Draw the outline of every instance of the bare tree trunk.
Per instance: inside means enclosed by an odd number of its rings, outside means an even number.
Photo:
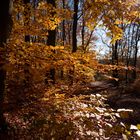
[[[135,39],[135,44],[134,48],[135,46],[134,53],[134,62],[133,67],[134,65],[133,75],[134,81],[137,77],[136,69],[137,67],[137,62],[138,48],[139,37],[140,39],[139,35],[140,37],[139,28],[140,30],[140,25],[137,25],[137,27]]]
[[[6,61],[6,42],[8,37],[9,37],[12,27],[12,20],[11,15],[12,1],[10,0],[5,0],[1,2],[0,7],[0,133],[3,133],[7,128],[6,122],[4,117],[3,114],[3,104],[4,98],[5,86],[6,74],[6,70],[2,67],[5,65]],[[0,137],[1,139],[1,135]]]
[[[117,42],[116,40],[115,45],[112,46],[112,64],[114,65],[118,65],[118,40]],[[112,75],[114,78],[118,78],[119,77],[117,67],[114,71],[113,69],[113,74]],[[118,82],[116,81],[114,81],[114,85],[117,86],[118,84]]]
[[[72,52],[76,52],[77,50],[77,28],[78,14],[78,6],[79,0],[74,0],[74,8],[73,21],[73,26],[72,39]]]
[[[130,35],[131,25],[129,25],[128,33],[127,38],[127,44],[128,48],[126,56],[126,65],[128,68],[129,64],[129,58],[130,46],[129,47],[130,39]],[[125,78],[126,82],[127,85],[128,82],[128,70],[126,70]]]
[[[63,19],[62,24],[62,42],[63,40],[62,45],[65,46],[66,37],[65,28],[65,19]],[[63,81],[64,76],[64,72],[62,67],[61,74],[61,78]],[[62,0],[63,5],[63,9],[65,9],[65,0]]]
[[[85,19],[84,6],[84,0],[82,0],[82,28],[81,32],[82,38],[82,48],[85,53]]]
[[[84,35],[85,33],[85,20],[83,16],[82,23],[82,28],[81,32],[82,38],[82,47],[84,51],[86,50],[84,50],[85,46],[84,47],[85,43],[84,41],[85,37]]]
[[[67,40],[68,45],[72,46],[71,45],[72,40],[71,42],[72,39],[71,31],[72,25],[72,23],[67,23],[68,27],[68,33],[67,31],[68,37],[68,42]]]
[[[63,36],[63,47],[65,44],[66,34],[65,36],[66,32],[65,34],[65,22],[64,18],[62,24],[63,32],[62,30]],[[65,9],[65,0],[62,0],[63,5],[63,9]]]
[[[75,53],[77,50],[77,30],[78,16],[78,8],[79,0],[75,0],[73,1],[74,3],[74,8],[73,21],[73,25],[72,29],[73,27],[72,32],[72,53]],[[69,77],[70,85],[74,84],[73,83],[74,71],[74,65],[70,68],[69,73]]]
[[[90,43],[94,30],[92,30],[88,39],[84,48],[85,52],[86,51],[88,46]]]

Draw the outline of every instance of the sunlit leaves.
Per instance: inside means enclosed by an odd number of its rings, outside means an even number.
[[[86,21],[86,25],[91,29],[93,30],[98,24],[99,23],[104,25],[109,31],[112,35],[111,34],[112,38],[111,44],[112,43],[113,45],[116,41],[121,39],[123,34],[122,30],[119,26],[124,24],[128,24],[130,21],[135,20],[138,18],[138,12],[139,14],[138,8],[135,8],[135,6],[136,4],[134,0],[132,1],[125,1],[119,0],[121,1],[115,0],[116,1],[104,0],[97,0],[95,1],[86,1],[85,4],[85,8],[87,8],[88,9],[84,12],[87,13],[85,17]]]
[[[33,134],[37,131],[38,131],[37,135],[32,137],[37,137],[41,135],[42,138],[56,138],[61,137],[68,136],[68,135],[72,138],[76,139],[77,138],[84,139],[93,138],[91,139],[101,138],[106,139],[110,139],[110,135],[113,138],[122,138],[121,134],[126,135],[127,138],[127,134],[123,131],[125,126],[126,125],[117,123],[115,126],[116,122],[116,113],[111,109],[106,109],[103,105],[104,98],[99,94],[91,96],[92,95],[86,95],[74,96],[70,98],[65,98],[65,94],[60,94],[56,87],[56,94],[51,94],[47,96],[41,100],[44,106],[43,107],[47,108],[46,112],[42,112],[35,120],[32,120],[32,122],[35,122],[30,124],[28,129],[32,128],[32,131],[30,131],[30,136],[32,132]],[[29,115],[27,110],[26,109],[27,114]],[[55,91],[55,88],[53,88],[52,93],[54,89]]]
[[[23,107],[23,111],[20,115],[24,117],[17,123],[26,121],[30,124],[25,123],[30,131],[31,129],[34,137],[37,131],[36,139],[53,139],[57,138],[60,139],[64,138],[69,139],[72,137],[74,139],[79,138],[84,139],[109,139],[111,135],[116,135],[120,134],[121,138],[131,134],[128,129],[122,137],[125,125],[120,124],[116,125],[117,117],[126,117],[128,116],[127,112],[116,113],[111,109],[105,107],[104,103],[104,99],[100,94],[92,95],[83,95],[82,87],[78,86],[80,85],[84,86],[85,83],[93,82],[96,71],[103,73],[105,73],[115,69],[119,70],[125,67],[98,64],[95,52],[88,49],[84,52],[78,49],[76,53],[71,53],[70,45],[62,46],[56,45],[55,47],[46,45],[47,43],[48,30],[55,30],[61,22],[65,19],[71,20],[73,12],[66,9],[60,9],[47,4],[46,2],[40,2],[35,10],[30,4],[26,6],[21,3],[15,3],[15,9],[13,17],[14,23],[13,32],[7,46],[9,67],[7,70],[8,75],[14,82],[18,80],[22,84],[25,79],[25,69],[27,65],[31,83],[36,83],[34,82],[43,83],[47,79],[48,84],[43,97],[39,98],[34,97],[33,92],[29,93],[31,97],[39,102],[39,106],[38,104],[29,108]],[[98,24],[104,24],[108,30],[108,36],[112,38],[112,44],[121,39],[123,33],[120,24],[123,24],[125,20],[128,22],[131,18],[135,19],[138,12],[133,10],[129,15],[128,13],[132,4],[126,3],[122,1],[100,0],[87,0],[85,3],[84,16],[87,26],[93,31]],[[51,80],[49,77],[49,72],[52,68],[56,70],[56,76],[59,80],[56,80],[56,85],[52,85]],[[28,6],[30,13],[30,17],[25,17],[24,11]],[[63,81],[59,82],[60,72],[63,72]],[[30,35],[30,41],[25,42],[25,35]],[[73,80],[73,84],[69,84],[70,78]],[[112,79],[114,78],[108,75],[107,79]],[[137,135],[139,135],[139,131],[137,131]],[[31,115],[32,112],[36,115]],[[89,88],[85,88],[84,91],[88,89]]]

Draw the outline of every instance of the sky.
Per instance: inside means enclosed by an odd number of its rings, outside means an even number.
[[[109,52],[109,46],[111,39],[110,38],[106,36],[105,29],[106,28],[97,28],[95,31],[95,33],[98,39],[97,40],[95,44],[96,44],[95,49],[100,56],[104,56],[105,54]]]

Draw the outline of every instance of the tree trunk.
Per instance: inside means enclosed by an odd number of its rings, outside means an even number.
[[[29,27],[30,21],[30,8],[29,3],[30,5],[30,0],[24,0],[25,7],[24,14],[24,24],[26,28],[26,31],[31,30],[29,29],[30,25]],[[29,85],[31,80],[28,79],[30,79],[29,64],[25,62],[24,71],[25,76],[24,85],[25,87],[29,87]],[[24,37],[25,42],[28,42],[26,43],[30,42],[30,35],[29,34],[25,34],[25,39]]]
[[[65,19],[63,19],[62,24],[62,45],[65,46],[66,37],[65,28]],[[60,70],[61,74],[61,80],[63,80],[64,76],[64,74],[63,67],[61,71]],[[63,8],[64,10],[65,8],[65,0],[62,0]]]
[[[75,53],[77,50],[77,29],[78,15],[78,8],[79,0],[74,0],[74,8],[73,21],[73,25],[72,29],[73,27],[72,32],[72,53]],[[71,69],[70,67],[69,73],[69,77],[70,83],[71,86],[73,84],[74,70],[74,64]]]
[[[79,0],[74,0],[74,8],[73,21],[73,26],[72,39],[72,48],[73,46],[72,51],[72,52],[76,52],[77,50],[77,28],[78,14],[78,6]]]
[[[115,45],[111,46],[113,47],[112,50],[112,64],[114,65],[118,65],[118,40],[117,42],[116,40]],[[118,78],[119,77],[117,67],[114,71],[113,69],[113,74],[111,75],[115,78]],[[116,81],[114,81],[114,85],[117,86],[118,84],[118,82]]]
[[[56,38],[56,29],[52,30],[48,30],[47,43],[48,46],[55,46]],[[53,85],[55,82],[55,68],[51,68],[50,71],[50,80],[51,78]],[[57,7],[56,6],[55,0],[47,0],[47,3],[52,5],[53,8]],[[55,14],[55,12],[51,12],[52,20]],[[47,81],[46,82],[47,84]]]
[[[65,30],[65,20],[64,18],[62,24],[63,32],[62,30],[63,36],[62,34],[63,38],[62,36],[63,40],[63,47],[65,44],[65,40],[66,38],[65,33],[66,35]],[[62,0],[63,5],[63,9],[65,9],[65,0]]]
[[[128,27],[127,40],[127,45],[128,47],[126,55],[126,65],[128,68],[129,64],[129,55],[130,51],[130,47],[129,43],[130,45],[130,41],[131,27],[131,23]],[[128,82],[128,69],[126,69],[125,79],[126,81],[126,85]]]
[[[139,34],[140,25],[137,25],[137,29],[135,39],[135,44],[134,48],[135,46],[134,51],[134,62],[133,67],[134,65],[133,76],[134,81],[137,77],[137,73],[136,71],[137,65],[137,61],[138,49],[138,45],[140,33]]]
[[[85,35],[84,37],[85,33],[85,20],[83,15],[82,24],[82,28],[81,32],[82,38],[82,48],[84,52],[85,50],[85,41],[84,43]]]
[[[82,41],[82,49],[85,53],[85,17],[84,4],[84,0],[82,0],[82,27],[81,31]]]
[[[3,115],[3,104],[4,98],[5,86],[6,74],[6,70],[2,67],[5,65],[6,61],[6,42],[10,34],[12,26],[12,20],[11,15],[12,1],[10,0],[5,0],[1,2],[0,7],[0,132],[3,133],[6,129],[7,128],[5,119]]]

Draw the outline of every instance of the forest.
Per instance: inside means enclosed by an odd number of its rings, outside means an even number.
[[[0,2],[0,140],[140,140],[140,47],[140,0],[5,0]]]

